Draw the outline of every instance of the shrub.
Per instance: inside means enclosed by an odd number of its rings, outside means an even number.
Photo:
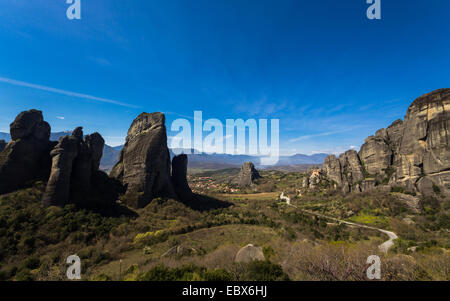
[[[434,192],[436,195],[440,195],[441,192],[440,187],[434,184],[433,183],[433,187],[432,187]]]
[[[285,273],[280,265],[272,263],[269,261],[253,261],[248,263],[243,279],[245,281],[288,281],[290,280],[287,274]]]
[[[267,247],[263,247],[263,253],[265,258],[269,260],[275,256],[275,252],[273,248],[270,246],[265,246]]]
[[[208,271],[204,272],[203,277],[205,281],[232,281],[234,280],[232,274],[227,271],[224,269],[216,269],[213,271]]]
[[[134,240],[134,244],[141,245],[150,245],[165,241],[168,239],[169,235],[166,231],[162,230],[158,230],[158,231],[142,233],[141,234],[137,234]]]

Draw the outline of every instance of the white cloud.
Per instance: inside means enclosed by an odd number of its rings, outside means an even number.
[[[80,93],[49,87],[20,81],[8,78],[0,77],[0,82],[1,82],[17,86],[25,87],[43,91],[60,94],[68,96],[86,99],[106,103],[112,104],[125,107],[136,108],[140,108],[134,105],[121,102],[109,99],[98,97]]]
[[[104,58],[98,57],[93,57],[91,56],[87,59],[101,66],[105,67],[113,65],[111,63],[111,62]]]
[[[60,120],[64,120],[66,118],[63,116],[57,116],[56,118]]]

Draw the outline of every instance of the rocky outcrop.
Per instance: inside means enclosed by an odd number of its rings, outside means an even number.
[[[187,173],[188,159],[187,155],[183,154],[182,155],[176,156],[172,159],[172,175],[171,179],[176,193],[180,199],[186,202],[190,201],[193,197],[192,192],[188,184],[187,179]]]
[[[48,175],[51,163],[49,153],[53,145],[49,140],[50,134],[50,126],[43,118],[42,112],[37,110],[29,110],[19,114],[10,126],[11,140],[0,154],[0,194],[6,193],[21,188],[29,182],[38,179],[45,179]]]
[[[359,156],[362,162],[364,162],[365,171],[371,175],[385,174],[386,169],[392,164],[393,155],[393,151],[389,143],[388,134],[386,130],[382,129],[377,132],[375,136],[372,136],[366,139],[359,152]]]
[[[357,155],[355,151],[349,151],[342,155],[338,159],[334,156],[327,157],[324,162],[324,168],[328,179],[334,181],[344,192],[355,191],[365,191],[380,187],[385,190],[387,182],[392,186],[403,186],[409,191],[421,193],[423,195],[450,196],[450,149],[449,145],[450,125],[450,89],[440,89],[420,97],[414,101],[408,109],[405,120],[397,120],[385,129],[378,130],[375,135],[367,138]]]
[[[354,150],[350,150],[340,155],[339,160],[341,166],[343,182],[343,189],[345,192],[349,192],[353,191],[355,185],[363,181],[365,177],[364,174],[364,169],[356,151]]]
[[[52,167],[51,172],[43,199],[45,205],[50,206],[54,205],[61,206],[69,203],[73,203],[85,206],[90,205],[88,201],[92,189],[97,189],[97,187],[92,185],[94,181],[93,178],[102,177],[99,174],[99,167],[104,145],[104,140],[98,132],[83,138],[83,132],[81,127],[77,127],[73,132],[71,136],[63,136],[55,147],[51,152],[52,160]]]
[[[160,197],[166,197],[177,198],[171,179],[169,151],[167,145],[167,139],[164,114],[160,113],[142,113],[133,122],[129,130],[126,138],[126,142],[120,154],[119,161],[109,175],[122,182],[126,189],[125,197],[122,199],[129,205],[136,208],[141,208],[150,203],[153,198]]]
[[[251,162],[247,162],[242,165],[242,166],[240,171],[236,178],[232,182],[242,187],[248,186],[252,184],[256,179],[261,178],[260,174],[258,172],[255,168],[254,164]]]
[[[334,182],[337,186],[341,186],[343,181],[343,174],[341,164],[339,160],[340,159],[337,159],[335,155],[330,155],[325,158],[323,166],[323,169],[328,179]]]
[[[345,192],[349,192],[358,190],[357,187],[364,179],[364,169],[358,155],[356,151],[350,150],[336,158],[333,154],[327,157],[324,162],[323,168],[326,175],[328,179],[332,181],[336,186],[341,188]]]
[[[312,169],[307,171],[307,175],[303,180],[303,188],[316,189],[314,188],[318,187],[321,182],[325,180],[324,171],[321,169]]]
[[[7,143],[3,140],[0,140],[0,152],[4,150],[6,146]]]
[[[50,142],[50,125],[44,121],[42,112],[35,110],[29,110],[19,114],[10,126],[11,140],[0,154],[0,194],[22,188],[36,180],[41,180],[47,182],[46,190],[43,199],[44,205],[64,205],[70,203],[74,203],[78,205],[95,205],[98,209],[99,205],[111,208],[117,199],[120,187],[104,173],[99,171],[99,166],[103,150],[104,141],[100,134],[96,133],[83,137],[83,132],[81,127],[74,130],[71,136],[62,136],[58,142]]]
[[[247,263],[253,261],[259,260],[260,261],[264,261],[265,259],[262,248],[261,247],[257,247],[251,244],[248,245],[240,249],[237,254],[235,260],[235,262],[242,263]]]
[[[406,115],[404,123],[403,134],[398,147],[398,156],[396,160],[395,173],[392,179],[392,183],[398,183],[410,189],[416,189],[425,194],[432,194],[439,190],[446,195],[450,195],[450,149],[449,145],[450,127],[450,89],[442,89],[422,96],[415,100],[409,108]],[[439,189],[433,189],[434,186],[439,187]]]

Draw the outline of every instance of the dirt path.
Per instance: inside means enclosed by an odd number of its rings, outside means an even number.
[[[345,224],[350,226],[368,229],[375,230],[387,235],[390,239],[386,241],[383,244],[379,245],[379,249],[386,254],[389,250],[394,244],[393,240],[398,239],[398,236],[393,232],[378,228],[365,225],[363,225],[338,219],[333,217],[328,216],[308,210],[298,208],[297,206],[290,204],[288,204],[288,205],[308,214],[320,217],[337,222]]]

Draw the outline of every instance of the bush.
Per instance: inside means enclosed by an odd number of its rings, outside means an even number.
[[[440,186],[438,186],[434,184],[433,185],[433,190],[436,195],[440,195],[441,191],[439,187]]]
[[[15,277],[16,281],[33,281],[34,279],[35,278],[31,275],[30,270],[26,269],[21,269],[16,275]]]
[[[217,269],[213,271],[206,271],[203,275],[204,280],[207,281],[232,281],[234,280],[232,274],[227,271],[224,269]]]
[[[139,281],[190,281],[194,280],[194,277],[201,273],[205,272],[206,268],[198,267],[193,265],[189,265],[184,267],[171,269],[164,266],[158,266],[154,267],[139,277]],[[200,279],[195,279],[196,280]]]
[[[142,233],[141,234],[137,234],[133,242],[137,245],[152,245],[157,243],[166,241],[168,239],[169,235],[167,231],[162,230],[158,230],[158,231]]]
[[[252,261],[247,265],[246,270],[244,274],[243,281],[290,281],[289,276],[285,273],[280,265],[272,263],[269,261]]]
[[[39,258],[33,257],[31,257],[24,261],[21,266],[22,269],[29,269],[31,270],[36,269],[40,266],[40,262]]]

